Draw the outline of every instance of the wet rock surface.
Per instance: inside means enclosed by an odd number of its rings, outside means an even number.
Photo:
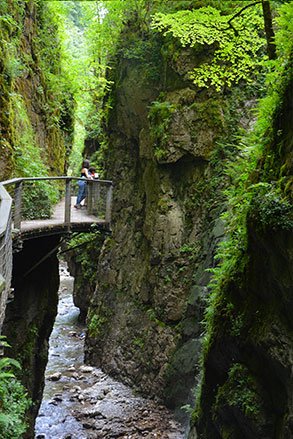
[[[171,412],[150,400],[134,395],[131,389],[123,384],[112,379],[100,370],[83,364],[83,350],[84,328],[77,323],[78,313],[72,302],[72,290],[73,280],[68,274],[64,266],[61,273],[59,312],[50,341],[49,363],[46,372],[46,385],[42,405],[36,422],[35,433],[35,439],[78,439],[121,438],[130,439],[145,438],[180,439],[184,437],[183,428],[174,420]]]

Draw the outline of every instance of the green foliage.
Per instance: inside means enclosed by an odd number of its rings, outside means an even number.
[[[0,142],[6,150],[11,147],[12,157],[9,177],[20,176],[32,177],[63,174],[66,167],[66,147],[63,139],[69,139],[71,131],[72,99],[70,85],[62,75],[59,56],[60,48],[56,34],[56,30],[47,9],[47,2],[40,2],[33,0],[27,9],[27,2],[1,2],[0,34],[2,57],[2,65],[0,77],[1,89],[6,92],[1,95],[1,104],[4,108],[1,117],[1,127]],[[29,206],[23,206],[27,218],[49,215],[50,205],[58,199],[58,190],[52,191],[49,186],[36,184],[34,192],[38,190],[40,196],[45,195],[42,199],[42,206],[37,206],[35,194],[25,193],[24,197],[28,200]],[[30,36],[22,34],[29,21],[23,18],[30,12],[36,17],[37,24],[33,23],[28,31]]]
[[[222,313],[230,313],[229,305],[225,296],[225,286],[227,282],[233,280],[239,283],[242,272],[247,263],[248,258],[246,254],[247,246],[247,219],[248,215],[252,218],[256,227],[268,228],[271,230],[288,230],[292,228],[293,224],[292,206],[289,202],[285,200],[282,192],[272,184],[262,182],[246,186],[250,170],[249,165],[246,169],[247,162],[244,161],[237,179],[239,186],[235,183],[227,192],[229,203],[229,209],[221,216],[226,225],[226,239],[219,244],[218,251],[215,257],[219,262],[214,269],[210,269],[212,276],[210,285],[211,293],[207,299],[204,322],[207,332],[205,343],[208,347],[210,337],[213,332],[215,323],[215,316],[220,309]],[[233,313],[229,316],[234,319]]]
[[[158,160],[163,159],[166,153],[166,145],[168,134],[168,130],[171,120],[172,116],[177,106],[166,101],[160,102],[156,101],[151,104],[148,116],[151,124],[151,136],[154,142],[154,152],[155,156]]]
[[[13,81],[19,77],[24,73],[25,67],[21,59],[17,58],[17,56],[14,52],[14,54],[10,53],[10,56],[7,61],[5,67],[5,75],[10,78],[11,81]]]
[[[293,26],[292,18],[293,14],[293,2],[289,0],[289,2],[282,5],[277,9],[278,14],[275,21],[277,27],[276,38],[276,42],[277,52],[279,57],[279,61],[284,65],[284,61],[286,64],[292,54],[292,48]]]
[[[15,369],[20,369],[20,365],[16,360],[4,357],[0,359],[0,439],[18,439],[27,429],[25,414],[31,404],[27,397],[25,390],[21,383],[16,378],[14,372]],[[3,343],[3,337],[0,335],[1,344],[7,346],[8,346],[6,342]]]
[[[189,261],[194,264],[198,257],[199,257],[201,249],[201,242],[197,240],[191,244],[187,243],[180,248],[179,250],[182,255],[189,258],[188,259]],[[181,273],[185,271],[186,267],[184,266],[179,268],[178,273]]]
[[[16,94],[10,98],[12,108],[11,117],[14,128],[14,142],[18,144],[14,149],[14,157],[15,165],[14,176],[19,177],[43,177],[48,175],[47,165],[42,159],[39,147],[36,143],[34,133],[26,108],[25,103],[20,95]],[[52,205],[58,201],[59,194],[58,189],[48,182],[44,181],[39,181],[32,184],[25,184],[23,192],[23,202],[22,211],[24,218],[29,219],[46,217],[50,216]]]
[[[146,343],[147,333],[146,331],[141,337],[135,337],[133,340],[133,344],[139,347],[141,351],[144,351]]]
[[[140,61],[142,65],[146,72],[146,80],[158,81],[160,79],[161,67],[162,62],[161,59],[161,45],[157,39],[155,35],[150,35],[149,39],[143,40],[139,38],[132,39],[127,43],[127,47],[125,49],[124,47],[120,49],[123,54],[123,57]]]
[[[268,184],[263,184],[266,188],[264,195],[261,191],[257,191],[250,204],[250,217],[260,222],[263,227],[269,226],[269,230],[291,230],[293,226],[293,215],[291,203],[285,199],[280,189],[276,190],[273,185]],[[261,185],[259,184],[254,186],[257,188]]]
[[[74,249],[74,257],[76,262],[80,264],[82,271],[83,278],[87,280],[90,284],[94,284],[96,279],[96,273],[97,261],[103,240],[103,238],[99,230],[95,230],[95,228],[93,225],[93,231],[90,233],[75,234],[72,238],[69,243],[69,248]]]
[[[108,328],[109,323],[112,313],[109,307],[104,306],[100,300],[97,305],[98,306],[93,305],[89,308],[86,321],[87,324],[89,337],[98,337],[102,335]]]
[[[89,337],[96,337],[100,335],[104,326],[107,322],[109,320],[105,317],[102,317],[96,314],[91,318],[88,328],[89,333]]]
[[[102,172],[103,160],[103,153],[108,143],[102,129],[102,125],[107,125],[109,115],[114,103],[108,93],[113,85],[111,74],[117,56],[122,56],[130,59],[143,60],[146,77],[151,80],[158,80],[160,72],[160,51],[156,34],[150,39],[144,36],[149,33],[150,12],[166,8],[164,1],[149,2],[148,0],[131,0],[125,1],[107,1],[77,2],[49,2],[53,9],[61,3],[61,11],[57,19],[64,22],[60,29],[65,43],[68,74],[77,85],[76,100],[76,120],[73,153],[71,158],[70,173],[77,174],[82,158],[85,139],[95,139],[101,146],[93,156],[89,157],[95,166]]]
[[[189,405],[191,404],[188,404],[181,406],[180,409],[185,411],[188,415],[191,415],[193,412],[193,408]]]
[[[77,81],[70,69],[67,68],[68,64],[68,55],[64,48],[65,42],[63,22],[61,18],[66,12],[61,2],[53,2],[41,2],[38,7],[39,11],[40,24],[38,30],[38,41],[37,52],[42,71],[45,78],[45,92],[49,98],[45,109],[47,119],[49,119],[49,127],[57,126],[71,133],[74,108],[73,94],[78,88]],[[44,87],[43,83],[40,87]]]
[[[148,314],[150,319],[156,323],[156,325],[160,326],[164,328],[166,326],[165,322],[164,322],[157,317],[157,315],[156,311],[152,308],[148,308],[148,310],[146,306],[143,306],[143,308]]]
[[[252,130],[238,141],[239,154],[231,162],[226,171],[230,184],[225,193],[227,210],[221,217],[226,226],[226,239],[220,243],[216,257],[218,264],[215,268],[211,269],[212,277],[210,288],[211,292],[208,298],[204,322],[206,329],[204,340],[205,353],[207,353],[215,331],[219,330],[218,324],[223,324],[223,316],[228,317],[234,336],[240,337],[244,317],[234,312],[234,305],[228,296],[227,287],[235,282],[241,289],[241,279],[249,258],[247,254],[248,234],[247,226],[249,220],[253,227],[262,231],[291,230],[293,223],[292,205],[286,197],[280,176],[280,161],[278,145],[274,143],[275,136],[274,127],[274,120],[277,114],[283,98],[284,89],[291,74],[290,69],[292,68],[287,58],[289,50],[285,50],[284,57],[269,63],[270,70],[267,77],[268,95],[259,102],[257,120]],[[283,15],[287,16],[289,5],[285,4],[279,10],[279,15],[281,22]],[[292,39],[284,41],[282,37],[282,43],[287,47],[292,46]]]
[[[259,414],[261,406],[259,397],[257,392],[257,388],[255,380],[251,375],[245,365],[235,362],[229,371],[226,383],[218,389],[216,400],[213,410],[221,410],[221,406],[228,404],[231,407],[237,408],[239,410],[248,418],[254,418]]]
[[[53,186],[48,182],[44,181],[39,181],[31,184],[27,183],[25,185],[25,189],[23,192],[22,203],[22,214],[24,219],[48,218],[51,216],[53,204],[58,202],[59,197],[59,193],[57,188]]]
[[[229,86],[243,79],[251,81],[253,73],[258,72],[262,63],[260,53],[265,44],[265,39],[260,36],[263,28],[263,19],[260,12],[260,5],[253,7],[248,8],[239,15],[237,15],[241,8],[237,8],[232,12],[224,14],[220,10],[210,6],[204,7],[190,11],[181,11],[171,14],[156,13],[153,19],[152,26],[167,35],[169,33],[178,38],[183,46],[192,46],[199,54],[204,46],[209,46],[213,54],[212,59],[195,68],[190,74],[190,78],[200,87],[214,86],[219,92],[225,84]]]

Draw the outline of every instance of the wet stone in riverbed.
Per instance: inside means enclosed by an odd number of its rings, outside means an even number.
[[[181,426],[174,421],[171,413],[163,406],[159,406],[153,402],[133,395],[132,390],[120,383],[110,378],[100,370],[83,364],[83,339],[84,329],[77,322],[78,311],[72,303],[72,288],[73,280],[64,269],[61,278],[59,308],[55,326],[50,341],[50,350],[49,361],[46,373],[47,378],[43,401],[36,424],[35,439],[97,439],[101,438],[138,439],[142,438],[151,439],[183,439],[184,435]],[[58,376],[58,380],[49,379],[53,376]]]

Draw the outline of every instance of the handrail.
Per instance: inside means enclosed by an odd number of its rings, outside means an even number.
[[[0,186],[9,197],[9,195],[4,188],[4,186],[15,185],[14,206],[14,216],[13,220],[15,229],[21,230],[22,214],[22,197],[23,185],[28,182],[43,181],[50,180],[65,181],[66,185],[65,190],[65,201],[64,224],[69,227],[71,223],[71,182],[82,180],[88,182],[88,206],[87,211],[89,215],[95,215],[98,203],[101,203],[101,193],[100,186],[105,187],[107,192],[104,197],[104,206],[105,222],[110,224],[111,220],[112,187],[112,180],[89,179],[85,179],[81,177],[69,176],[55,176],[49,177],[28,177],[14,178],[9,180],[1,181]],[[2,196],[0,192],[0,200],[4,201],[4,191]]]
[[[5,306],[9,293],[11,285],[12,269],[12,221],[14,229],[21,231],[22,213],[22,190],[25,183],[44,180],[64,180],[66,185],[65,188],[65,196],[64,227],[66,231],[70,230],[71,224],[71,181],[85,180],[80,177],[57,176],[59,177],[31,177],[15,178],[8,180],[0,181],[0,334],[4,318]],[[104,219],[107,227],[110,227],[111,219],[112,187],[112,181],[106,180],[86,179],[88,186],[88,192],[87,196],[88,200],[88,214],[93,215],[98,215],[103,208]],[[15,185],[14,200],[4,187],[11,185]],[[13,207],[14,203],[14,214],[12,219]]]
[[[60,176],[56,177],[26,177],[10,179],[11,180],[0,181],[0,185],[6,186],[4,185],[6,185],[19,183],[25,181],[31,181],[52,180],[84,180],[84,178],[82,177],[61,176]],[[112,181],[110,180],[100,180],[102,179],[96,180],[90,179],[86,179],[86,181],[97,181],[102,184],[107,184],[112,185]]]

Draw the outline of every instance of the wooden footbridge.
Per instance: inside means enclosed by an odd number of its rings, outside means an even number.
[[[0,182],[0,332],[3,321],[5,306],[11,283],[13,243],[39,237],[57,234],[66,234],[70,232],[84,232],[92,230],[93,224],[98,229],[106,232],[111,230],[112,181],[106,180],[87,180],[87,205],[80,209],[74,207],[78,188],[77,181],[81,179],[77,177],[37,177],[35,178],[17,178]],[[51,210],[46,206],[48,213],[45,218],[38,217],[38,208],[28,210],[28,201],[41,181],[48,181],[60,200]],[[44,200],[48,198],[44,192]],[[35,200],[36,205],[39,200]]]

